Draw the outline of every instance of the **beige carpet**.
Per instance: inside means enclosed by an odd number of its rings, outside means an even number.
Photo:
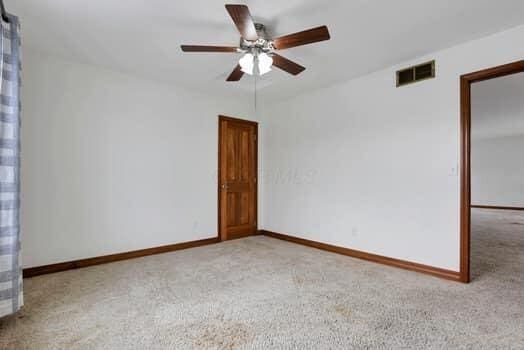
[[[307,349],[524,349],[524,213],[476,210],[473,222],[473,284],[465,285],[346,257],[264,237],[256,237],[210,246],[44,276],[25,281],[26,306],[21,316],[0,320],[0,349]]]

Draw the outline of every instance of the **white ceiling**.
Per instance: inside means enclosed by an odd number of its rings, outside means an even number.
[[[511,136],[524,135],[524,73],[521,73],[476,83],[472,84],[472,137],[478,139]]]
[[[182,54],[179,44],[210,44],[233,45],[238,43],[239,36],[224,7],[225,0],[5,0],[7,10],[21,17],[23,29],[23,44],[34,49],[58,55],[68,59],[96,65],[156,80],[168,82],[218,95],[227,94],[251,93],[254,85],[253,77],[244,77],[240,83],[226,83],[225,79],[235,66],[238,57],[234,54]],[[283,55],[307,67],[306,71],[296,78],[276,69],[258,80],[258,86],[265,98],[274,99],[290,97],[305,91],[342,81],[428,53],[524,23],[524,1],[519,0],[308,0],[254,0],[238,2],[248,4],[255,20],[266,24],[274,37],[326,24],[330,29],[332,41],[282,51]]]

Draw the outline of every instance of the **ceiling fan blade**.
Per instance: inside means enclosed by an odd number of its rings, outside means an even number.
[[[183,52],[210,52],[231,53],[236,53],[237,51],[237,47],[221,46],[215,46],[195,45],[181,45],[181,48]]]
[[[258,35],[256,30],[255,25],[248,8],[246,5],[234,5],[230,4],[225,6],[242,37],[247,40],[254,41],[258,39]]]
[[[328,40],[330,39],[330,35],[327,26],[321,26],[316,28],[315,28],[304,31],[291,34],[277,38],[273,40],[273,44],[274,48],[280,50],[300,46],[317,42]]]
[[[241,66],[239,65],[237,65],[233,71],[226,80],[226,81],[231,82],[238,81],[241,79],[244,74],[245,73],[241,71]]]
[[[274,53],[272,55],[273,61],[273,65],[293,75],[297,75],[304,71],[306,68],[284,57]]]

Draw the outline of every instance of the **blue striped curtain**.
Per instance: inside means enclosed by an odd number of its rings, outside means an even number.
[[[21,67],[20,56],[19,22],[17,17],[9,15],[9,23],[2,21],[0,40],[1,57],[0,114],[0,246],[0,317],[15,313],[19,310],[23,303],[22,284],[22,273],[20,261],[20,231],[19,227],[20,189],[20,74]]]

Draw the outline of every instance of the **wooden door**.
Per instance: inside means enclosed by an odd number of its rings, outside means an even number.
[[[258,124],[254,122],[220,116],[219,121],[219,174],[218,178],[219,208],[219,234],[221,241],[249,236],[257,233],[257,144]]]

